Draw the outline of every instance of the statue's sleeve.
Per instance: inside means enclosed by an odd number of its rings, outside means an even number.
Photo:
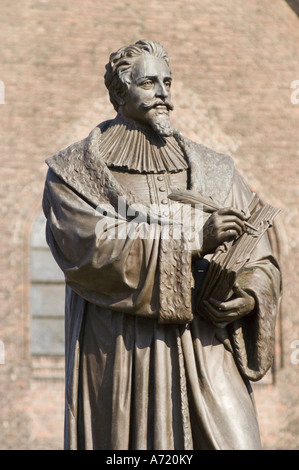
[[[275,332],[275,324],[280,305],[281,293],[281,274],[279,264],[272,251],[268,236],[266,233],[261,239],[248,262],[238,278],[239,285],[255,298],[255,307],[253,312],[239,320],[232,323],[229,327],[231,340],[237,364],[243,374],[252,381],[260,380],[273,364]],[[236,172],[234,180],[232,195],[232,204],[236,207],[245,209],[252,197],[251,192],[241,175]]]
[[[169,294],[177,285],[181,287],[184,273],[176,264],[172,265],[172,272],[164,272],[169,266],[169,251],[173,252],[175,240],[162,239],[163,229],[160,224],[143,222],[131,223],[124,217],[119,215],[109,203],[100,204],[97,210],[87,201],[49,169],[44,191],[43,208],[47,220],[46,231],[47,242],[57,263],[64,273],[67,285],[86,300],[102,307],[125,313],[157,318],[161,321],[173,322],[190,321],[190,306],[179,309],[180,318],[170,309]],[[179,289],[176,294],[180,303],[184,298]],[[168,265],[162,261],[168,258]]]

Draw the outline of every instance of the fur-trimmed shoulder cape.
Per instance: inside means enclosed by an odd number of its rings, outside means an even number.
[[[105,121],[94,129],[86,139],[75,143],[45,161],[51,170],[92,204],[96,206],[104,199],[115,203],[119,196],[126,196],[129,204],[136,201],[135,196],[129,191],[118,183],[101,157],[100,145],[102,133],[107,129],[112,121]],[[210,196],[221,204],[225,201],[231,188],[234,172],[234,163],[230,156],[219,153],[176,134],[182,146],[191,169],[191,189],[197,190]]]

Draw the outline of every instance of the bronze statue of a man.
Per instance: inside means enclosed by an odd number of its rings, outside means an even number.
[[[66,276],[66,380],[65,449],[147,449],[151,450],[190,449],[261,449],[261,444],[250,382],[262,378],[272,364],[275,316],[280,295],[280,273],[266,234],[260,239],[226,300],[211,298],[205,302],[205,316],[197,306],[197,299],[209,261],[218,248],[241,236],[246,228],[246,210],[252,198],[252,193],[236,169],[231,158],[189,140],[172,127],[170,119],[172,78],[167,54],[158,42],[140,41],[113,53],[106,67],[105,82],[117,114],[114,119],[100,123],[86,139],[76,143],[47,160],[49,168],[44,191],[43,206],[47,221],[46,238],[56,261]],[[184,205],[168,198],[173,188],[197,192],[216,201],[222,209],[202,214],[201,224],[195,225],[195,242],[190,245],[184,229],[175,237],[178,209]]]

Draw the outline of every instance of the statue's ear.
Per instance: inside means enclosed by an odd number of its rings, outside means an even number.
[[[125,105],[125,97],[127,93],[128,89],[126,88],[128,87],[123,84],[114,89],[114,97],[117,102],[119,106],[121,106]]]
[[[117,101],[119,106],[124,106],[125,104],[125,99],[124,95],[118,95],[120,96],[116,96]]]

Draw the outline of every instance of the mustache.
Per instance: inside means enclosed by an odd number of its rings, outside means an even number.
[[[164,100],[150,100],[148,101],[144,101],[141,105],[141,107],[145,110],[149,110],[156,107],[157,106],[164,106],[170,111],[174,110],[174,106],[171,101],[167,100],[163,101]]]

